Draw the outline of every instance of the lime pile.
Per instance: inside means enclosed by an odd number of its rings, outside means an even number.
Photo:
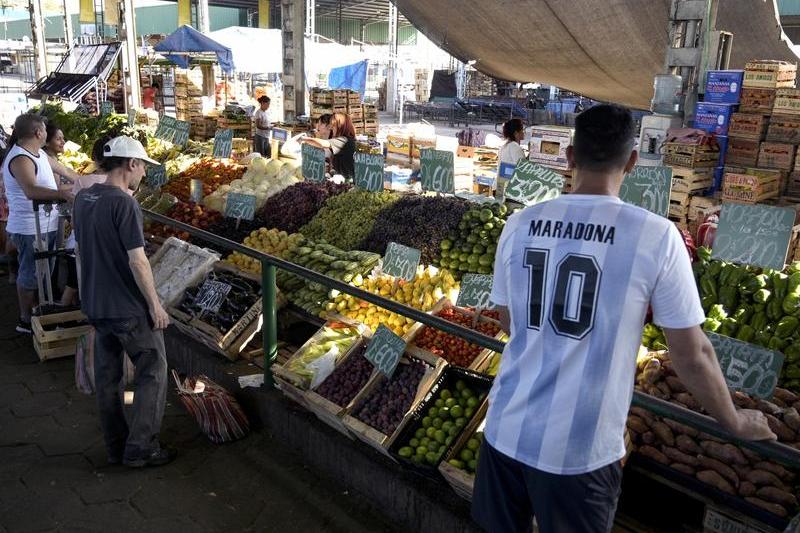
[[[501,204],[494,204],[490,206],[476,206],[466,212],[459,223],[458,228],[440,243],[440,255],[438,261],[439,266],[462,274],[468,272],[483,274],[492,274],[497,243],[507,218],[508,212],[506,207]]]
[[[464,470],[468,473],[473,475],[476,473],[480,447],[483,440],[483,431],[477,431],[469,439],[461,450],[457,453],[455,457],[449,460],[448,463],[457,468]]]
[[[398,455],[415,463],[436,466],[442,459],[447,450],[475,413],[480,403],[485,398],[485,393],[478,394],[462,380],[457,380],[454,389],[442,388],[434,401],[424,414],[420,426],[406,444],[398,450]]]

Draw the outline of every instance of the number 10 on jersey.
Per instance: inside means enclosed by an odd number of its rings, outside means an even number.
[[[601,275],[601,271],[594,257],[588,255],[572,253],[566,255],[556,266],[556,276],[552,287],[548,287],[548,267],[550,251],[546,249],[526,248],[524,252],[523,263],[528,272],[528,306],[527,327],[539,331],[544,321],[547,289],[554,291],[548,319],[556,334],[576,339],[581,339],[593,328]]]

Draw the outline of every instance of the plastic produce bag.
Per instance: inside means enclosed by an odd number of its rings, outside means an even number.
[[[76,388],[81,392],[88,395],[92,395],[96,392],[94,366],[94,355],[95,331],[92,327],[88,333],[79,337],[77,343],[75,359],[75,376]],[[120,384],[120,394],[123,394],[126,386],[134,382],[135,374],[135,367],[127,354],[123,352],[123,378]]]

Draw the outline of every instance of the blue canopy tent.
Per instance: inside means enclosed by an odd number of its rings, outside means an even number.
[[[361,94],[362,100],[364,95],[365,90],[368,65],[368,60],[364,60],[356,63],[331,69],[328,78],[328,86],[332,89],[350,89]]]
[[[222,45],[188,25],[183,25],[154,47],[155,51],[164,54],[167,59],[181,67],[189,68],[189,55],[196,54],[211,53],[216,54],[219,65],[225,74],[232,74],[234,69],[233,55],[231,49]]]

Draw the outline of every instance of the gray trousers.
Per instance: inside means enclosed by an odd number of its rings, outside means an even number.
[[[164,412],[167,382],[167,366],[163,333],[153,330],[147,317],[93,320],[92,324],[96,329],[94,362],[96,391],[102,429],[109,459],[116,461],[146,458],[160,447],[158,437]],[[130,424],[126,421],[120,390],[124,364],[123,351],[127,353],[135,368],[134,377],[135,394]]]

